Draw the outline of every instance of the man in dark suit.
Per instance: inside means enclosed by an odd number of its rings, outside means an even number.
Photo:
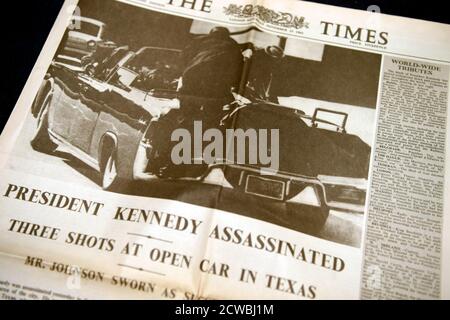
[[[152,171],[163,175],[182,176],[196,175],[202,170],[203,165],[196,170],[193,165],[173,165],[170,160],[170,156],[173,143],[167,143],[173,131],[181,127],[193,132],[194,121],[201,121],[204,129],[218,127],[224,114],[223,107],[234,101],[233,90],[238,91],[242,77],[244,59],[238,43],[230,37],[230,33],[228,29],[221,27],[214,27],[209,34],[196,37],[182,52],[181,57],[182,71],[181,86],[177,93],[180,103],[180,110],[173,110],[159,120],[154,126],[154,133],[152,143],[157,150],[157,156],[151,161]]]
[[[215,98],[230,98],[232,88],[238,88],[242,77],[243,63],[243,58],[240,46],[237,42],[230,37],[229,30],[223,27],[216,27],[211,30],[209,34],[197,37],[182,51],[182,62],[184,66],[184,71],[182,77],[182,86],[179,93],[200,97]]]

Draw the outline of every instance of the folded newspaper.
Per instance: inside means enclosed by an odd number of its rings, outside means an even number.
[[[0,299],[323,299],[450,299],[450,154],[449,105],[450,25],[434,23],[299,1],[231,0],[66,0],[35,67],[0,139]]]

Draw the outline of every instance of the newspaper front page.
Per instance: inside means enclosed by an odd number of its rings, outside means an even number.
[[[67,0],[0,139],[0,299],[169,299],[190,300],[223,299],[434,299],[450,297],[449,157],[449,124],[450,29],[447,25],[296,1],[230,0]]]

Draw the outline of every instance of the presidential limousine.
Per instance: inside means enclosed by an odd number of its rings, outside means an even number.
[[[126,48],[118,48],[94,70],[87,72],[78,72],[54,63],[50,68],[32,106],[32,112],[37,120],[35,134],[31,142],[32,147],[39,152],[51,153],[60,147],[98,172],[102,189],[127,193],[133,182],[139,183],[133,194],[174,199],[216,208],[222,199],[229,199],[224,209],[238,213],[242,207],[255,211],[258,218],[296,230],[314,232],[319,232],[327,220],[330,209],[363,212],[371,148],[358,137],[347,133],[345,126],[348,116],[342,113],[342,123],[335,124],[320,119],[320,114],[337,112],[318,108],[312,116],[298,110],[263,101],[249,101],[224,108],[224,114],[228,121],[222,121],[218,126],[232,126],[244,129],[280,129],[279,171],[268,175],[256,164],[219,163],[184,166],[184,174],[167,172],[152,172],[152,160],[158,152],[159,145],[155,145],[151,136],[155,126],[169,114],[176,113],[180,106],[177,96],[177,81],[181,74],[178,64],[180,51],[164,48],[146,47],[134,53]],[[181,187],[189,190],[199,187],[204,193],[179,191]],[[163,76],[155,77],[153,71],[158,69]],[[323,123],[333,128],[322,128]],[[187,199],[187,194],[193,194],[193,198]]]

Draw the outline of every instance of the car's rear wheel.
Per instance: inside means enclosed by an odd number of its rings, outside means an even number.
[[[43,105],[38,115],[37,119],[37,123],[34,136],[30,143],[33,149],[40,152],[47,153],[51,153],[55,150],[57,146],[51,139],[49,133],[49,119],[48,121],[49,113],[49,108],[52,96],[48,95],[43,103]]]
[[[113,191],[117,186],[119,178],[117,161],[116,150],[115,145],[108,141],[103,148],[101,166],[101,185],[104,190]]]

